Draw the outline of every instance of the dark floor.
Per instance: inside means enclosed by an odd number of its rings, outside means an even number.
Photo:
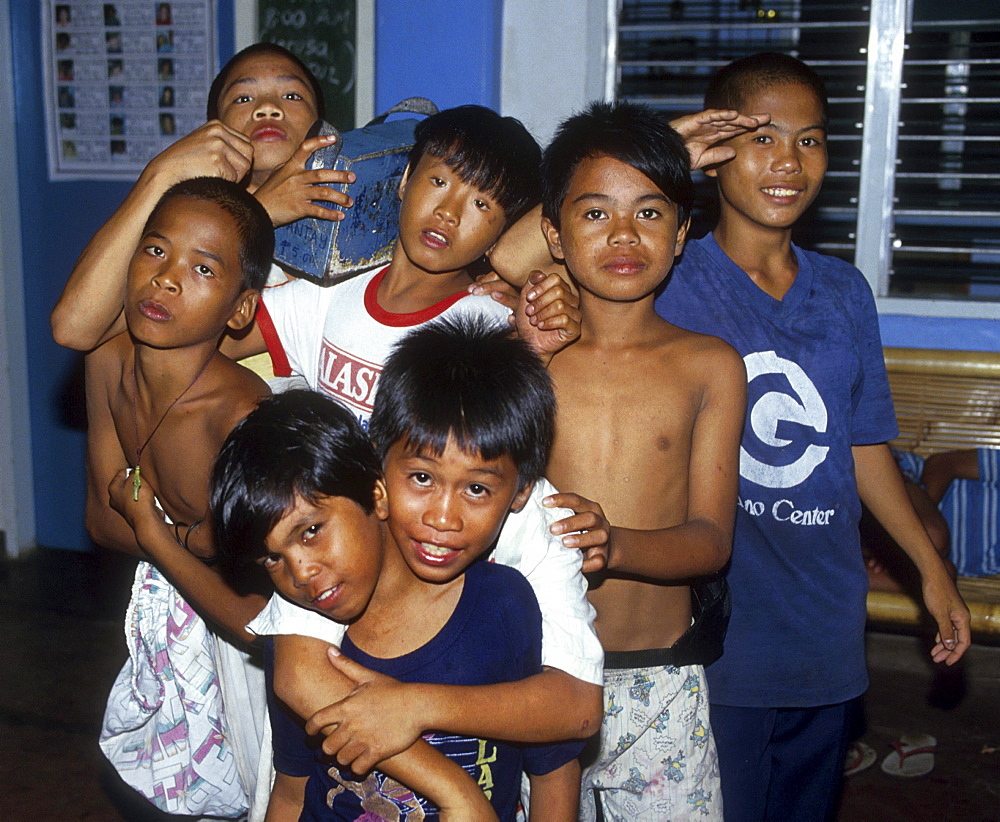
[[[41,550],[20,561],[0,561],[0,822],[47,822],[51,820],[131,821],[151,818],[106,771],[96,743],[105,697],[125,654],[121,623],[130,588],[130,562],[118,556]],[[1000,813],[1000,647],[976,645],[959,671],[940,676],[925,662],[923,645],[915,638],[874,632],[868,641],[872,683],[867,700],[868,728],[863,739],[880,754],[875,766],[846,780],[840,822],[946,820],[998,822]],[[889,751],[889,742],[905,731],[929,732],[939,740],[935,769],[927,776],[908,780],[884,774],[878,764]]]

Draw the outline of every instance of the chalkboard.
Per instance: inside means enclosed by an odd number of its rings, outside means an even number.
[[[274,43],[286,48],[300,58],[319,80],[324,92],[326,108],[326,119],[342,130],[349,130],[355,127],[357,54],[356,44],[357,18],[357,0],[259,0],[258,32],[260,40]]]

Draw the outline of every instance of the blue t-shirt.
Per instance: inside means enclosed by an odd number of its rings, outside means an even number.
[[[868,284],[856,268],[836,258],[792,247],[800,266],[794,283],[781,301],[761,290],[719,247],[712,235],[688,244],[655,308],[665,319],[684,328],[721,337],[739,351],[746,365],[748,384],[747,409],[741,445],[739,499],[729,580],[734,601],[723,657],[706,670],[712,703],[749,707],[809,707],[841,702],[859,695],[868,686],[863,644],[867,577],[861,555],[858,528],[860,512],[851,446],[885,442],[897,434],[873,298]]]
[[[340,652],[369,668],[405,682],[459,685],[481,685],[520,680],[541,671],[541,615],[530,585],[518,571],[505,566],[480,561],[467,570],[461,597],[451,617],[435,637],[419,649],[400,657],[385,660],[365,654],[346,636]],[[376,770],[363,779],[326,763],[317,748],[309,743],[301,727],[275,701],[270,681],[273,668],[273,652],[266,654],[275,769],[291,776],[309,776],[301,820],[329,820],[438,819],[436,806]],[[498,741],[434,733],[424,736],[432,745],[462,766],[488,795],[501,821],[516,818],[522,769],[533,774],[546,774],[578,756],[583,744],[520,746]]]

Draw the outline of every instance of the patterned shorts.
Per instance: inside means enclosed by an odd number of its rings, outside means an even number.
[[[599,738],[599,751],[584,753],[580,821],[617,820],[624,822],[658,822],[684,820],[719,820],[723,819],[717,753],[709,722],[709,701],[703,668],[697,665],[615,669],[606,667],[604,678],[606,706]]]

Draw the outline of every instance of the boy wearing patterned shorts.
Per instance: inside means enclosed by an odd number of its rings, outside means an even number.
[[[717,760],[708,715],[708,696],[702,666],[717,654],[725,624],[726,590],[700,584],[723,568],[730,555],[737,488],[739,436],[745,401],[745,371],[737,352],[716,338],[685,331],[659,318],[653,300],[683,245],[693,194],[683,140],[656,114],[643,106],[598,104],[565,122],[543,157],[543,231],[553,257],[563,260],[580,293],[581,337],[554,356],[549,367],[557,392],[556,438],[546,475],[559,487],[573,487],[590,499],[601,500],[612,528],[607,549],[587,552],[584,570],[591,572],[589,596],[597,611],[596,628],[605,650],[605,713],[594,751],[585,755],[580,818],[632,820],[723,819]]]

